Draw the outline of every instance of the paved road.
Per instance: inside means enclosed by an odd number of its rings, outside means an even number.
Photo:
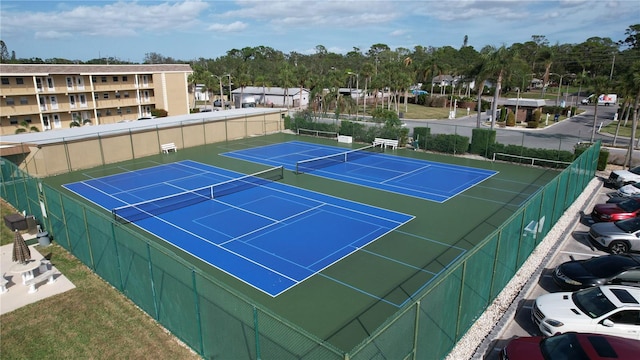
[[[572,151],[577,142],[589,142],[591,138],[594,120],[593,116],[594,106],[582,106],[583,113],[554,124],[552,118],[548,121],[552,124],[543,129],[503,128],[494,128],[497,132],[497,142],[504,144],[523,145],[532,148],[558,149]],[[413,128],[423,126],[427,123],[439,133],[448,133],[471,137],[471,130],[477,126],[477,114],[451,120],[424,120],[402,119],[411,132]],[[617,107],[598,106],[597,126],[609,124],[613,119]],[[607,144],[612,142],[613,138],[609,135],[596,133],[595,139]],[[628,144],[628,139],[619,139],[616,143],[621,146]],[[484,122],[482,126],[487,128],[488,124]],[[483,115],[482,119],[486,121],[487,117]]]

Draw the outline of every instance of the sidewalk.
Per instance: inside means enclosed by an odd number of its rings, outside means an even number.
[[[52,261],[52,268],[55,272],[54,278],[56,281],[50,285],[46,280],[36,284],[37,292],[30,294],[28,292],[29,287],[22,284],[22,281],[19,274],[13,274],[9,272],[9,268],[14,264],[12,258],[13,244],[9,244],[0,247],[0,275],[4,275],[5,279],[9,281],[6,286],[8,291],[4,293],[0,294],[0,315],[2,315],[45,298],[59,294],[75,288],[75,285],[56,269]],[[30,245],[30,249],[32,260],[39,262],[43,259],[43,255],[36,250],[35,245]],[[37,268],[34,272],[37,277],[38,273]]]

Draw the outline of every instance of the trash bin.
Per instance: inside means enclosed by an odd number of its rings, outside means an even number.
[[[50,245],[51,243],[48,232],[46,231],[41,231],[36,234],[36,237],[38,240],[39,245],[45,247]]]

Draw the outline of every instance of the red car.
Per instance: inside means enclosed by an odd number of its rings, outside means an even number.
[[[640,215],[640,198],[631,198],[625,201],[617,203],[609,203],[597,204],[594,208],[591,214],[592,219],[597,222],[609,222],[627,219],[636,217]]]
[[[548,337],[526,337],[516,338],[510,341],[500,354],[500,360],[532,360],[579,359],[602,360],[637,360],[640,355],[640,340],[630,339],[607,335],[580,333],[570,332]]]

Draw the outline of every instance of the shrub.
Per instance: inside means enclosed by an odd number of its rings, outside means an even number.
[[[488,158],[488,149],[495,143],[496,135],[496,131],[489,129],[474,128],[472,131],[472,139],[471,144],[469,150],[470,153],[484,156]]]
[[[515,126],[516,120],[515,115],[513,112],[509,112],[509,113],[507,116],[506,122],[506,126]]]

